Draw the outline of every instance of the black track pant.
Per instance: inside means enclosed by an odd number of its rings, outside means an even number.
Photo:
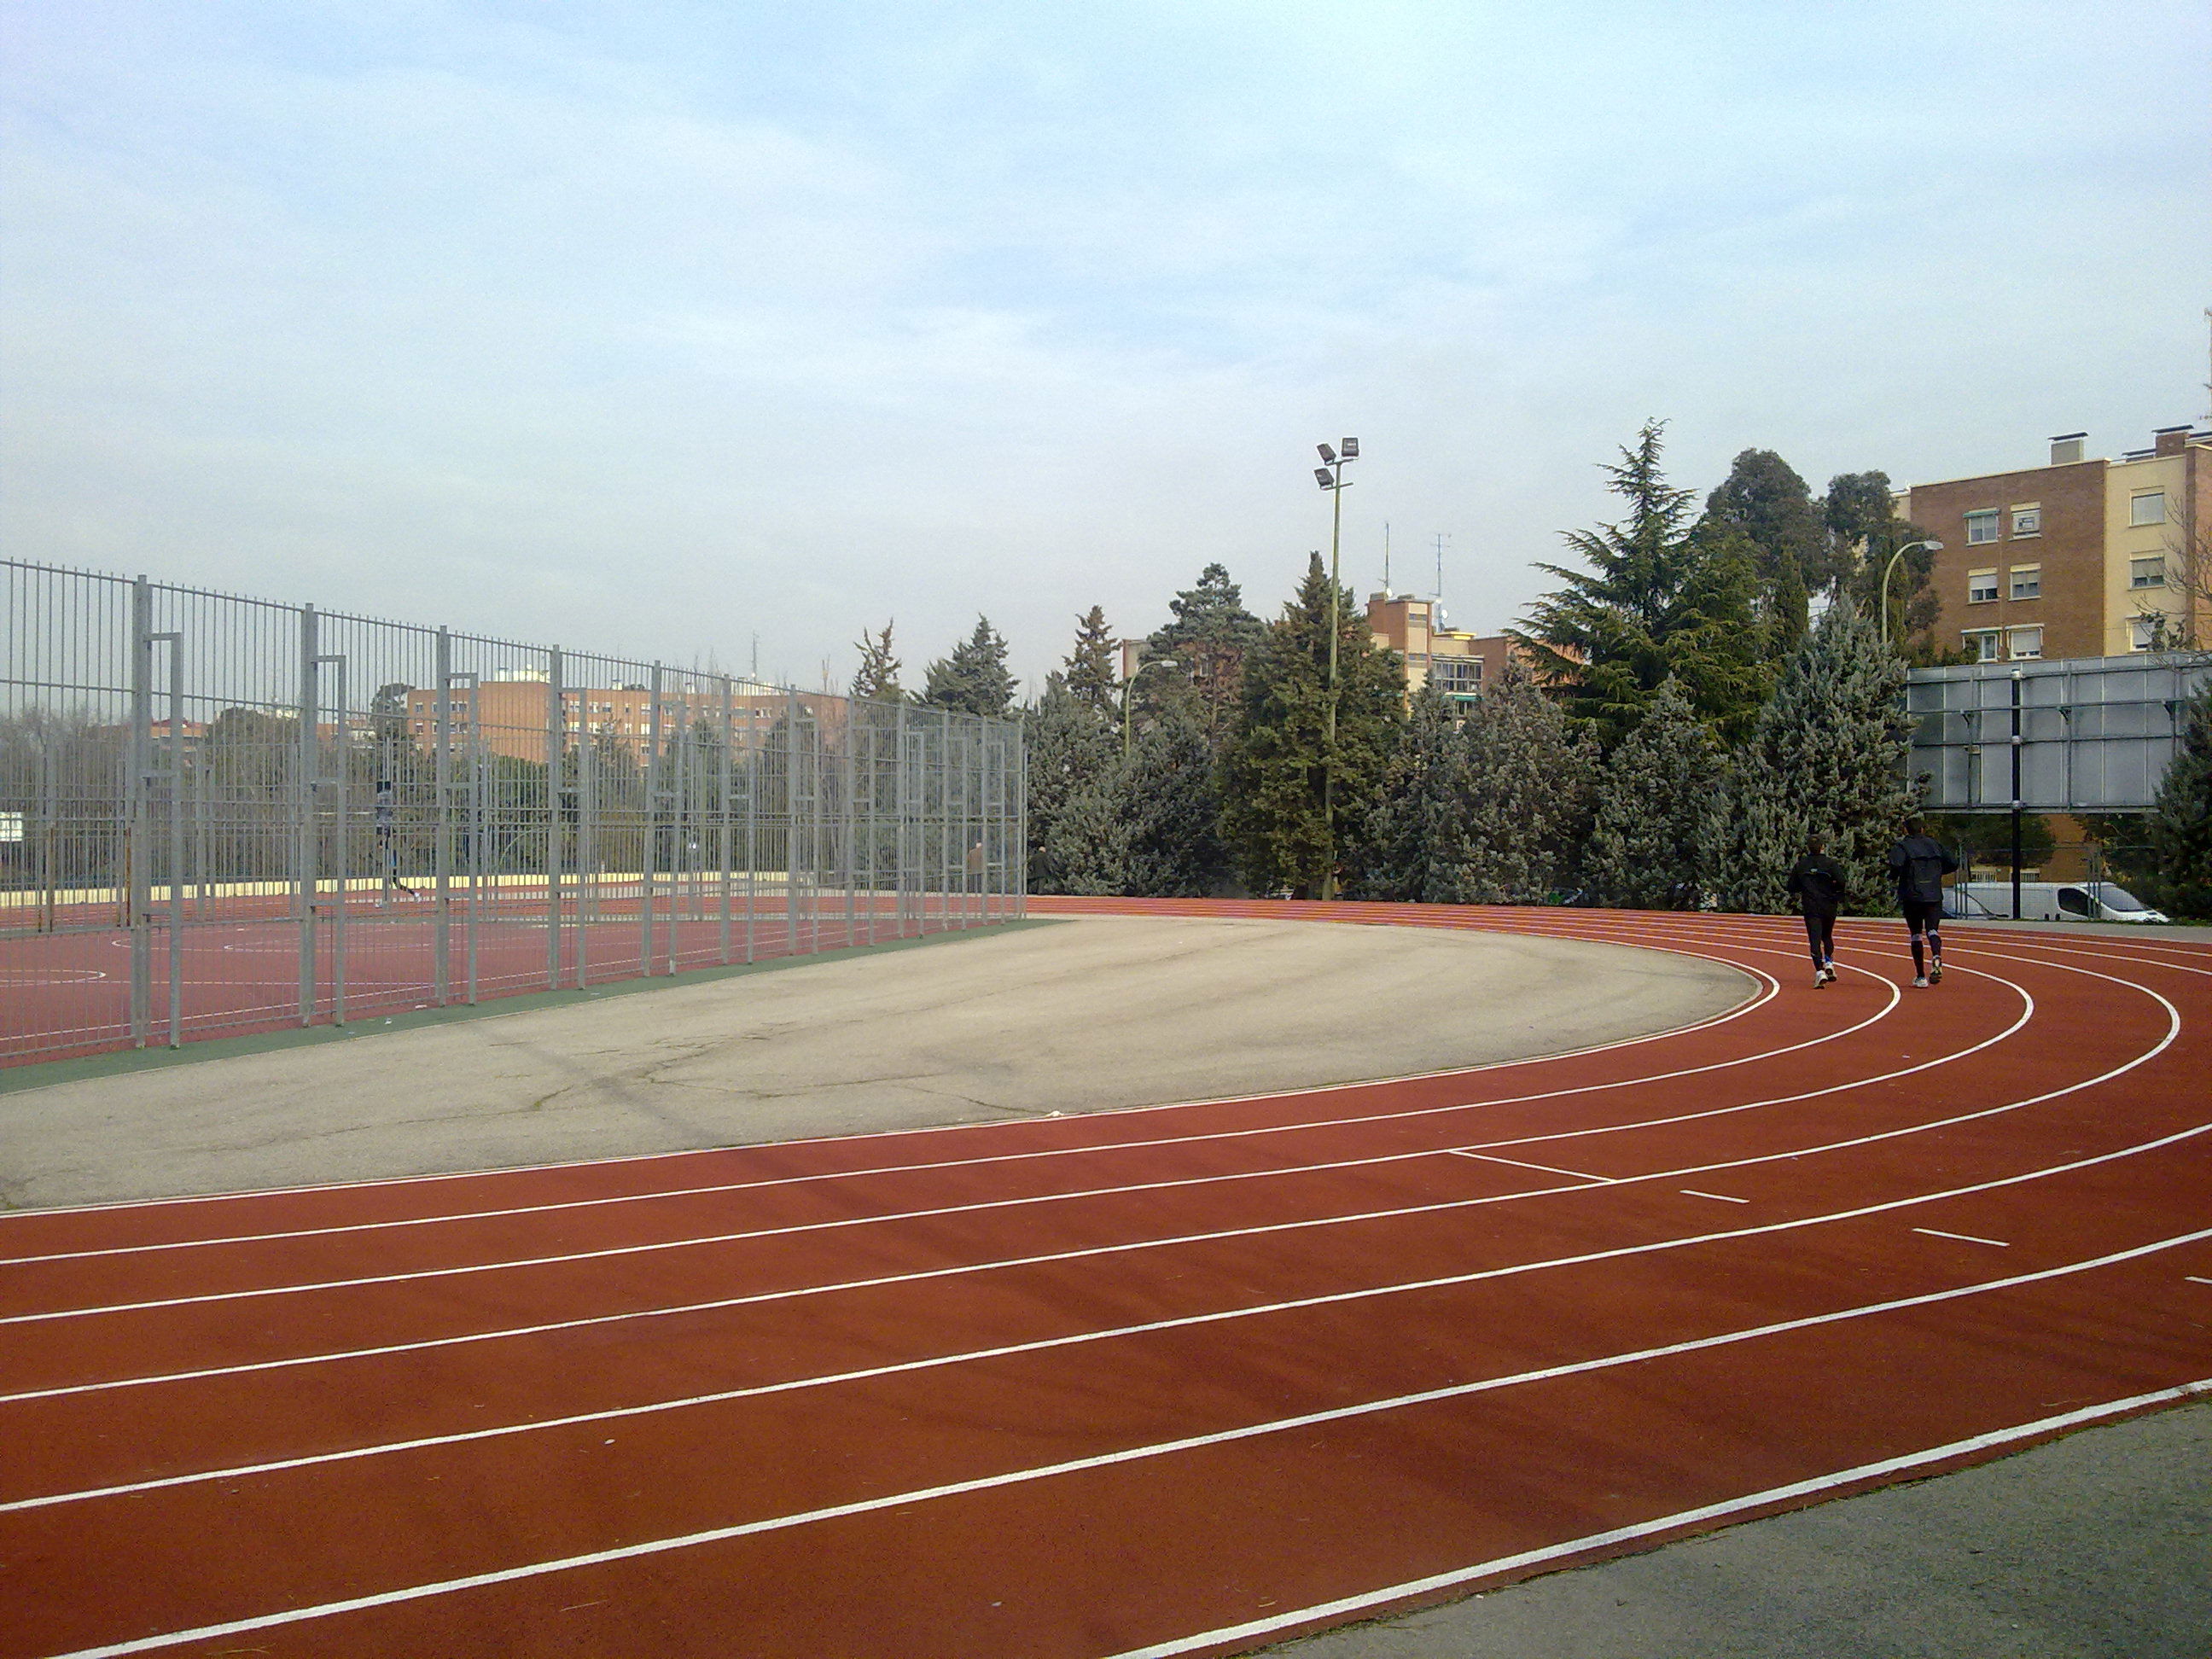
[[[1940,966],[1942,952],[1940,923],[1942,918],[1942,902],[1905,899],[1900,902],[1911,934],[1911,948],[1917,975],[1925,976],[1926,959],[1923,954],[1923,933],[1927,947]]]
[[[1832,961],[1833,933],[1836,917],[1833,912],[1826,913],[1808,909],[1802,915],[1813,963],[1816,969],[1826,967]]]

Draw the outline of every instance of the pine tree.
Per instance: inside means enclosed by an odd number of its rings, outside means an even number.
[[[1635,726],[1649,697],[1672,670],[1666,641],[1682,623],[1683,594],[1702,556],[1686,528],[1691,492],[1668,485],[1661,469],[1663,423],[1654,420],[1643,428],[1634,448],[1622,450],[1622,464],[1604,468],[1631,510],[1624,522],[1566,534],[1565,540],[1593,568],[1586,573],[1544,563],[1535,567],[1561,580],[1565,588],[1534,603],[1527,628],[1513,632],[1544,681],[1569,691],[1575,715],[1594,726],[1608,746]]]
[[[1884,645],[1875,625],[1841,599],[1826,613],[1786,669],[1750,740],[1737,757],[1731,788],[1715,796],[1711,832],[1722,852],[1717,885],[1721,903],[1732,909],[1774,913],[1788,908],[1784,880],[1811,832],[1825,836],[1828,852],[1850,877],[1849,902],[1863,908],[1884,903],[1886,854],[1917,793],[1904,777],[1912,724],[1903,708],[1904,665]]]
[[[1119,719],[1119,678],[1115,660],[1114,643],[1101,606],[1095,605],[1079,619],[1073,650],[1066,659],[1065,684],[1070,693],[1095,710],[1103,719]]]
[[[1748,737],[1772,689],[1778,669],[1772,628],[1758,618],[1759,586],[1747,543],[1741,532],[1726,527],[1700,532],[1693,538],[1697,556],[1686,578],[1673,624],[1663,642],[1662,654],[1668,673],[1696,712],[1731,744]],[[1796,617],[1796,641],[1801,644],[1805,625],[1801,607]]]
[[[1165,659],[1172,664],[1147,671],[1132,690],[1139,719],[1149,719],[1156,706],[1182,702],[1194,708],[1218,755],[1234,728],[1244,664],[1266,633],[1266,626],[1243,605],[1240,587],[1218,562],[1207,564],[1193,589],[1181,591],[1170,604],[1173,619],[1146,639],[1144,649],[1146,662]]]
[[[922,703],[994,718],[1005,718],[1012,712],[1014,682],[1006,665],[1006,642],[981,615],[970,639],[957,646],[948,658],[933,660],[928,666]]]
[[[2158,870],[2156,897],[2173,915],[2212,919],[2212,680],[2209,680],[2188,704],[2187,721],[2144,827]]]
[[[1049,675],[1042,697],[1024,715],[1027,765],[1030,890],[1042,893],[1118,891],[1121,854],[1096,832],[1099,807],[1096,804],[1119,759],[1114,734],[1095,709],[1069,691],[1061,675]]]
[[[1467,842],[1468,748],[1455,705],[1434,687],[1425,687],[1413,697],[1407,725],[1386,774],[1380,797],[1355,855],[1353,891],[1360,898],[1420,902],[1448,902],[1456,890],[1455,872],[1468,862],[1471,850]]]
[[[1252,891],[1317,895],[1332,876],[1332,849],[1340,860],[1357,846],[1404,719],[1405,683],[1401,659],[1376,646],[1348,592],[1339,589],[1338,687],[1333,772],[1334,826],[1324,810],[1324,779],[1333,774],[1325,744],[1328,694],[1329,579],[1316,553],[1298,592],[1243,665],[1238,722],[1223,763],[1224,834]]]
[[[1662,685],[1638,727],[1613,750],[1601,772],[1589,856],[1590,883],[1603,902],[1633,908],[1697,908],[1710,885],[1712,866],[1710,802],[1727,780],[1727,757],[1711,726],[1699,718],[1678,683],[1671,678]]]
[[[893,623],[888,621],[878,635],[865,631],[854,647],[861,653],[860,663],[850,684],[850,696],[854,698],[895,704],[906,701],[899,682],[901,662],[892,651]]]
[[[1451,902],[1472,903],[1541,903],[1577,880],[1594,802],[1597,752],[1593,738],[1571,726],[1565,712],[1516,659],[1509,657],[1505,667],[1474,705],[1463,729],[1465,813],[1459,848],[1440,864],[1435,885]]]
[[[1121,891],[1135,896],[1203,896],[1218,890],[1228,875],[1230,860],[1219,833],[1220,802],[1215,760],[1206,731],[1195,709],[1186,703],[1168,707],[1114,774],[1119,821],[1126,827]]]

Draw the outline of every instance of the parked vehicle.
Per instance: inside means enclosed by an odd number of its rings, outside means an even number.
[[[2166,923],[2169,919],[2161,912],[2147,905],[2118,884],[2110,882],[2057,883],[2036,881],[2021,883],[2021,915],[2023,920],[2094,921],[2129,923]],[[1961,882],[1946,889],[1945,915],[1957,919],[2011,918],[2013,886],[2009,881]]]

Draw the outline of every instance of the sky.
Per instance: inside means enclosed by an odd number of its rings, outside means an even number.
[[[1347,586],[1398,591],[1441,590],[1453,625],[1492,633],[1549,586],[1562,532],[1615,517],[1601,469],[1649,418],[1666,420],[1671,476],[1703,494],[1745,447],[1776,449],[1810,482],[1878,467],[1899,485],[2042,464],[2051,434],[2087,429],[2093,454],[2145,446],[2154,428],[2209,419],[2206,307],[2212,304],[2212,14],[2198,0],[1814,4],[1594,0],[1580,5],[1105,0],[1078,6],[560,0],[10,0],[0,23],[0,556],[154,578],[544,643],[842,684],[862,631],[891,622],[909,685],[987,614],[1032,696],[1094,603],[1120,635],[1149,632],[1214,561],[1271,617],[1331,533],[1313,445],[1358,436],[1341,543]]]

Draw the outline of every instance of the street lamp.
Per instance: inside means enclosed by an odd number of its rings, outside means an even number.
[[[1323,762],[1325,858],[1319,895],[1325,902],[1335,898],[1334,797],[1339,683],[1340,586],[1338,576],[1341,517],[1341,489],[1351,486],[1342,475],[1343,466],[1359,456],[1358,438],[1343,438],[1340,453],[1324,442],[1316,446],[1325,465],[1315,469],[1318,486],[1333,495],[1333,516],[1329,581],[1329,649]]]
[[[1179,665],[1179,659],[1172,655],[1142,656],[1122,684],[1121,702],[1122,749],[1125,760],[1130,755],[1132,745],[1132,726],[1131,713],[1133,687],[1137,680],[1147,668],[1163,665]]]
[[[1899,547],[1885,564],[1881,586],[1881,636],[1885,647],[1889,642],[1889,615],[1887,605],[1887,594],[1890,578],[1897,562],[1908,553],[1924,548],[1936,551],[1942,550],[1944,544],[1940,539],[1929,538]]]

